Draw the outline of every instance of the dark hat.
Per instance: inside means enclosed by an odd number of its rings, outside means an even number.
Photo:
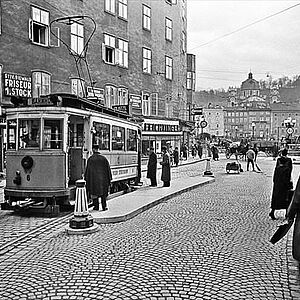
[[[97,144],[93,144],[92,149],[99,150],[99,145]]]
[[[162,148],[162,151],[167,151],[167,147],[166,146],[162,146],[161,150]]]

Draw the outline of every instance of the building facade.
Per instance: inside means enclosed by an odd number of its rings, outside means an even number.
[[[11,106],[13,101],[22,102],[52,93],[70,93],[90,98],[102,105],[118,110],[124,110],[141,120],[166,118],[172,120],[177,119],[179,124],[189,118],[187,102],[187,64],[186,41],[187,35],[186,0],[134,1],[123,0],[83,1],[79,0],[69,1],[50,0],[46,1],[1,1],[0,55],[0,73],[2,80],[0,86],[0,96],[3,118],[5,118],[5,108]],[[149,138],[146,132],[145,139]]]

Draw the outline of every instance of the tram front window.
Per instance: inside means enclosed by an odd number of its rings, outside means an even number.
[[[62,120],[46,119],[45,118],[44,123],[43,146],[44,149],[62,149]]]
[[[40,137],[40,119],[31,119],[29,120],[19,120],[19,148],[37,148],[39,147]]]

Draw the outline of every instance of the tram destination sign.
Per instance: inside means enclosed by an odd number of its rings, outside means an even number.
[[[5,73],[3,74],[4,78],[4,95],[7,96],[13,96],[18,97],[16,96],[28,98],[32,97],[32,90],[31,77],[23,75],[11,73]]]

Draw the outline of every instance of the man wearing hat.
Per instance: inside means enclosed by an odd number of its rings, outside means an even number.
[[[92,148],[94,154],[88,159],[84,177],[86,181],[86,186],[88,197],[92,199],[93,201],[94,210],[99,210],[99,197],[101,197],[101,203],[103,211],[107,210],[106,198],[107,198],[112,177],[110,166],[108,160],[104,156],[100,154],[99,149],[99,145],[95,144]]]

